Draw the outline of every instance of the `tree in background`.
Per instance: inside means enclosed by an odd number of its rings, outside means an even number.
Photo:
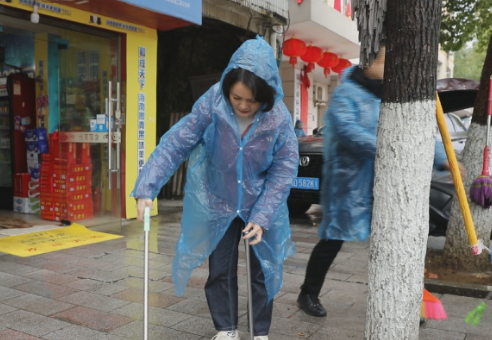
[[[489,88],[489,80],[492,75],[492,36],[489,36],[489,43],[481,74],[479,90],[475,102],[471,125],[467,134],[467,140],[463,154],[462,160],[465,166],[466,174],[464,181],[465,190],[468,191],[473,181],[481,174],[483,155],[483,149],[486,143],[487,125],[487,103]],[[442,265],[462,272],[467,272],[490,273],[492,268],[487,251],[485,251],[480,255],[476,256],[472,256],[468,245],[468,240],[457,197],[455,197],[452,203],[451,212],[446,235],[446,239],[442,261]],[[487,246],[489,241],[492,229],[492,209],[485,209],[470,202],[470,209],[478,239],[482,239]]]
[[[492,37],[489,30],[492,25],[492,0],[443,0],[443,11],[440,40],[442,48],[447,51],[456,51],[463,47],[463,50],[455,54],[455,76],[472,79],[480,80],[480,86],[473,112],[472,121],[467,136],[467,142],[462,155],[462,161],[465,166],[466,174],[464,181],[465,190],[468,191],[474,180],[481,174],[483,155],[483,149],[486,143],[487,119],[487,96],[489,88],[489,79],[492,74]],[[459,272],[469,272],[490,273],[492,269],[486,250],[482,255],[476,256],[471,255],[468,244],[468,239],[457,197],[453,201],[447,231],[441,267],[450,268]],[[471,212],[478,238],[483,240],[487,246],[491,234],[492,226],[492,209],[484,209],[474,204],[469,199]],[[471,46],[466,46],[466,42],[474,41]],[[482,53],[486,50],[485,59]]]
[[[462,155],[462,161],[466,170],[466,175],[463,180],[467,193],[473,181],[481,174],[483,155],[483,149],[486,143],[487,97],[489,86],[489,79],[492,74],[492,38],[489,33],[492,25],[492,0],[443,0],[441,31],[440,40],[441,46],[446,52],[463,50],[455,56],[455,77],[459,77],[480,80],[479,92],[474,107],[474,111],[471,124],[467,136],[467,142]],[[445,246],[441,258],[441,268],[446,268],[462,273],[466,272],[491,273],[492,266],[486,251],[478,256],[471,255],[462,215],[458,200],[456,195],[453,200],[446,236]],[[491,234],[492,226],[492,209],[483,209],[468,200],[477,235],[487,246]],[[481,52],[487,50],[484,62],[480,57]],[[465,45],[473,41],[472,46]]]
[[[490,29],[492,25],[492,0],[442,0],[442,19],[440,41],[442,49],[447,52],[460,50],[469,41],[477,40],[478,44],[477,46],[481,51],[485,51],[488,45]]]
[[[418,328],[423,287],[424,261],[427,243],[429,212],[428,205],[434,152],[436,124],[435,112],[437,56],[439,41],[439,29],[441,13],[441,0],[408,0],[404,1],[358,0],[354,5],[357,16],[361,49],[361,64],[371,63],[373,57],[378,50],[384,24],[386,35],[386,61],[376,149],[374,190],[374,203],[371,227],[369,262],[369,292],[366,322],[365,339],[370,340],[410,340],[419,338]]]
[[[473,43],[466,45],[454,54],[454,69],[453,73],[455,78],[462,78],[474,80],[479,81],[481,76],[482,70],[484,63],[486,51],[482,51],[478,46],[478,42],[474,41]]]

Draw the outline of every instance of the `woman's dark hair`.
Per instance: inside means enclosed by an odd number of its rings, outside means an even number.
[[[242,82],[246,86],[252,90],[254,100],[262,104],[261,110],[265,112],[269,111],[273,108],[276,92],[266,81],[247,70],[240,68],[233,69],[225,75],[222,86],[222,91],[227,101],[229,102],[230,90],[235,83]]]

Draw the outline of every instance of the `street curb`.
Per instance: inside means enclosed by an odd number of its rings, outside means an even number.
[[[476,298],[485,298],[492,290],[492,286],[483,285],[475,284],[466,284],[455,282],[441,280],[431,279],[425,279],[424,284],[425,288],[432,293],[447,294],[471,297]]]

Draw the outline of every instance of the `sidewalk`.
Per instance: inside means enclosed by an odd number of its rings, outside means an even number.
[[[13,340],[116,340],[143,339],[143,227],[138,221],[128,221],[121,231],[125,238],[26,258],[21,258],[0,253],[0,339]],[[310,252],[318,240],[316,220],[301,217],[292,220],[292,230],[298,253],[285,262],[284,285],[275,300],[270,340],[328,339],[347,340],[364,339],[367,290],[368,243],[346,243],[328,275],[320,298],[328,313],[328,317],[320,318],[308,316],[297,308],[295,303]],[[207,263],[195,270],[183,295],[176,298],[171,280],[171,267],[175,244],[180,231],[181,201],[160,201],[160,214],[152,219],[149,247],[150,253],[149,340],[210,340],[215,333],[206,302],[203,289],[208,273]],[[478,327],[464,323],[465,316],[480,303],[482,299],[447,294],[439,295],[449,317],[444,321],[428,321],[420,330],[419,339],[465,340],[484,340],[492,338],[492,302],[488,301],[488,306]],[[242,340],[250,339],[246,329],[246,282],[244,252],[240,256],[240,320],[239,329]]]

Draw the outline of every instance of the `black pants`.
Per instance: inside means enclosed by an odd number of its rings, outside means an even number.
[[[317,296],[319,295],[327,273],[331,265],[341,248],[344,242],[343,240],[335,240],[329,239],[327,240],[321,240],[317,243],[312,252],[309,259],[306,271],[304,283],[301,287],[301,294],[313,294]]]

